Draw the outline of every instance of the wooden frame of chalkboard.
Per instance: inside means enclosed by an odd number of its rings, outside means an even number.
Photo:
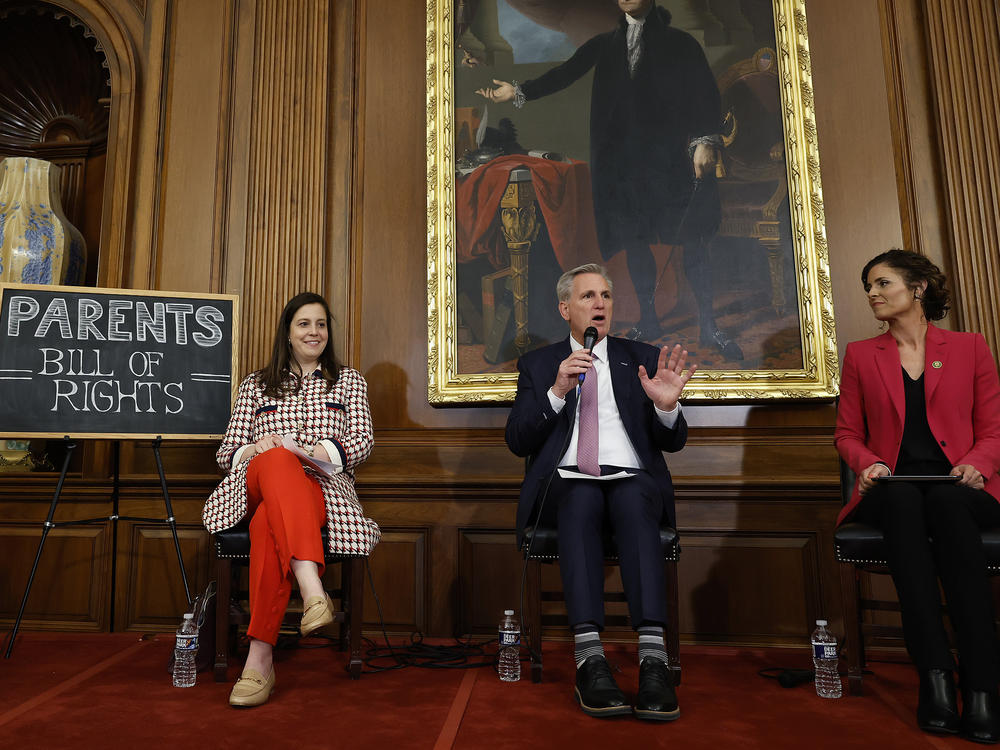
[[[184,439],[219,439],[224,434],[238,386],[239,311],[238,295],[0,283],[0,435],[15,438]]]

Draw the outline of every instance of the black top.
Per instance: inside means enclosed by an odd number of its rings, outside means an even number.
[[[896,464],[895,475],[944,475],[949,473],[952,467],[930,429],[927,419],[923,374],[914,381],[903,367],[903,380],[905,396],[905,420],[899,455]]]

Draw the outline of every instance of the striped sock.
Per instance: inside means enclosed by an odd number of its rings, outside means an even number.
[[[638,650],[639,664],[646,658],[654,658],[660,660],[665,663],[669,664],[668,654],[665,647],[664,636],[664,630],[662,626],[654,625],[643,625],[638,628],[639,637]]]
[[[602,645],[597,627],[591,623],[584,623],[573,627],[574,633],[575,647],[574,656],[577,668],[581,666],[585,660],[592,656],[597,655],[604,656],[604,650]]]

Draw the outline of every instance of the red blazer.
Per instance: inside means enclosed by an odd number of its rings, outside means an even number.
[[[986,492],[1000,501],[1000,383],[995,362],[982,334],[947,331],[928,324],[925,347],[924,385],[928,425],[952,465],[971,464],[984,476]],[[884,463],[894,472],[903,432],[905,401],[901,363],[895,339],[888,332],[877,337],[848,344],[844,361],[834,442],[840,455],[857,474],[874,463]],[[851,499],[838,515],[838,525],[850,516],[860,500],[856,483]]]

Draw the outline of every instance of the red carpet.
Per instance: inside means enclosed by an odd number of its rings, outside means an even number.
[[[345,655],[330,648],[278,651],[276,690],[269,704],[253,710],[232,710],[226,703],[231,684],[216,684],[209,673],[201,673],[196,688],[174,689],[164,667],[173,641],[169,635],[141,641],[136,633],[91,635],[22,633],[10,661],[0,660],[0,747],[153,748],[184,745],[190,748],[451,748],[714,748],[969,748],[973,746],[957,738],[937,739],[915,728],[916,675],[908,665],[876,663],[866,681],[866,696],[829,701],[816,698],[811,683],[789,690],[756,674],[766,666],[807,667],[808,654],[779,650],[690,647],[682,649],[681,719],[670,724],[642,723],[632,718],[594,719],[582,714],[573,700],[571,656],[568,644],[547,644],[545,682],[535,686],[526,678],[515,684],[501,683],[491,670],[408,669],[365,675],[353,683],[344,671]],[[609,661],[621,670],[617,680],[627,695],[634,693],[638,673],[632,648],[609,647]]]

